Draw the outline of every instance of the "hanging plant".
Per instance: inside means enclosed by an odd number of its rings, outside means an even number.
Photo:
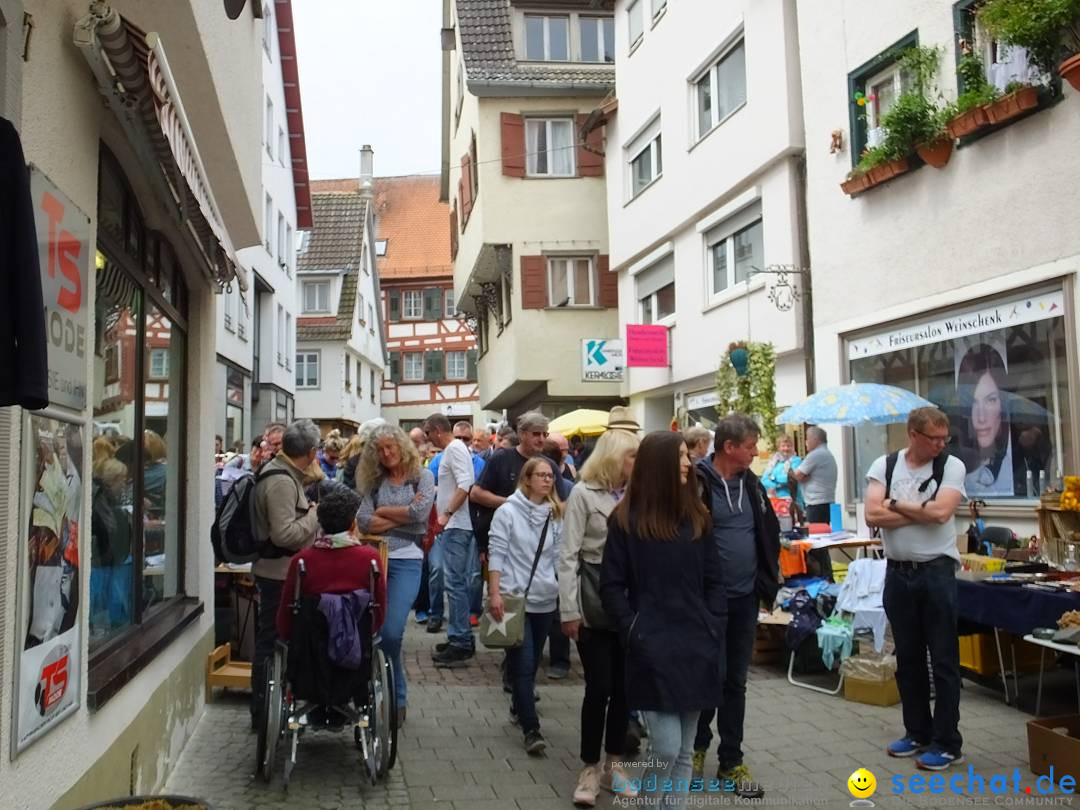
[[[772,344],[740,341],[730,345],[728,351],[720,359],[716,377],[716,389],[719,401],[716,408],[721,417],[733,412],[742,412],[755,418],[770,446],[775,446],[778,429],[776,423],[777,410],[775,398],[775,354]],[[735,358],[745,352],[746,370],[740,375],[735,364]]]
[[[730,343],[728,350],[728,358],[731,365],[734,369],[737,376],[742,377],[747,374],[749,366],[749,353],[746,342],[741,341]]]

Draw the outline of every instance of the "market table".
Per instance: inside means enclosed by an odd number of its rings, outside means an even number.
[[[1038,718],[1040,714],[1042,686],[1043,682],[1045,653],[1047,649],[1074,656],[1074,670],[1077,689],[1078,711],[1080,711],[1080,647],[1074,644],[1064,644],[1042,639],[1038,639],[1029,634],[1024,636],[1024,641],[1040,646],[1040,665],[1035,714]]]
[[[959,618],[993,628],[1000,672],[1007,705],[1011,701],[1000,640],[1000,629],[1022,637],[1037,627],[1056,627],[1061,614],[1071,610],[1080,610],[1080,593],[1059,593],[1028,588],[1018,585],[992,585],[982,581],[973,581],[957,578]],[[1014,689],[1018,694],[1018,680],[1014,660],[1013,673]]]

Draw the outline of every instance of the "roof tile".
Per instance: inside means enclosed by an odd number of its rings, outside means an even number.
[[[347,339],[352,335],[357,289],[357,277],[362,263],[364,224],[367,213],[367,202],[356,189],[357,183],[353,181],[353,191],[323,190],[323,182],[313,183],[312,203],[314,215],[314,225],[307,248],[298,258],[297,266],[300,273],[323,271],[344,272],[336,324],[304,324],[300,318],[297,323],[297,340]]]
[[[439,176],[414,175],[397,177],[375,178],[375,211],[377,240],[387,240],[387,251],[385,256],[376,259],[380,281],[385,282],[401,278],[416,279],[435,276],[452,277],[453,267],[450,251],[449,206],[439,200]]]

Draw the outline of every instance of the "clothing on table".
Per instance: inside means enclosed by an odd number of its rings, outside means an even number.
[[[790,547],[781,547],[779,557],[780,571],[784,578],[807,573],[806,557],[811,545],[809,541],[796,541],[791,543]]]
[[[849,621],[841,617],[835,616],[829,618],[817,628],[816,635],[823,662],[828,669],[832,669],[838,657],[841,662],[852,654],[853,642],[853,627]]]
[[[885,641],[887,622],[883,606],[883,595],[887,564],[885,560],[877,560],[861,558],[850,562],[844,582],[841,586],[836,606],[837,610],[853,614],[852,627],[854,631],[870,629],[873,633],[875,651],[881,652]]]
[[[802,485],[803,498],[807,506],[829,504],[834,501],[837,483],[838,471],[836,460],[826,444],[820,444],[808,453],[801,463],[799,469],[801,475],[808,476]]]
[[[396,526],[384,534],[389,540],[389,554],[391,558],[423,560],[422,540],[427,531],[428,519],[435,497],[434,479],[429,470],[421,468],[415,479],[394,485],[385,475],[368,493],[361,493],[363,499],[357,514],[357,528],[364,533],[369,532],[372,519],[377,508],[381,506],[398,507],[407,506],[410,522]]]

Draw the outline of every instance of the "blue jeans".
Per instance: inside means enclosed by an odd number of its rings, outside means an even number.
[[[442,545],[442,566],[448,604],[448,642],[452,646],[467,650],[473,650],[475,645],[469,620],[469,580],[473,570],[469,555],[470,551],[475,551],[475,541],[473,532],[459,529],[445,529],[440,536],[438,543]]]
[[[438,534],[428,554],[427,562],[428,566],[428,612],[429,618],[436,618],[442,620],[444,616],[444,571],[443,534]]]
[[[419,590],[422,559],[390,559],[388,566],[386,615],[381,631],[381,646],[391,663],[394,672],[397,702],[399,708],[407,706],[407,692],[405,672],[401,657],[402,640],[410,610]]]
[[[513,709],[516,713],[522,730],[525,734],[539,729],[539,721],[536,713],[534,697],[535,676],[542,653],[543,648],[551,627],[557,615],[557,610],[545,613],[534,613],[526,612],[524,626],[524,638],[521,646],[507,650],[507,665],[512,686]]]
[[[957,631],[957,592],[954,560],[943,556],[913,568],[889,561],[883,595],[883,604],[895,640],[897,663],[896,679],[902,702],[902,712],[906,733],[920,743],[932,743],[957,756],[961,752],[962,738],[958,728],[960,692],[961,687]],[[927,649],[931,658],[935,688],[935,706],[931,717]]]
[[[483,586],[482,569],[480,564],[478,547],[474,532],[469,552],[470,563],[472,567],[470,575],[469,592],[470,603],[469,610],[471,615],[480,616],[483,612]]]
[[[726,674],[723,690],[724,706],[718,711],[712,709],[701,712],[694,744],[695,750],[707,750],[712,738],[710,725],[715,713],[717,720],[717,730],[720,740],[717,751],[720,769],[727,770],[743,763],[742,747],[746,702],[746,683],[757,628],[758,600],[755,593],[726,599],[728,611],[725,642]]]
[[[679,712],[660,712],[647,710],[642,712],[647,723],[650,743],[650,758],[655,761],[655,765],[645,769],[642,775],[640,797],[648,799],[648,804],[668,808],[684,808],[692,771],[691,758],[699,715],[699,711]]]

